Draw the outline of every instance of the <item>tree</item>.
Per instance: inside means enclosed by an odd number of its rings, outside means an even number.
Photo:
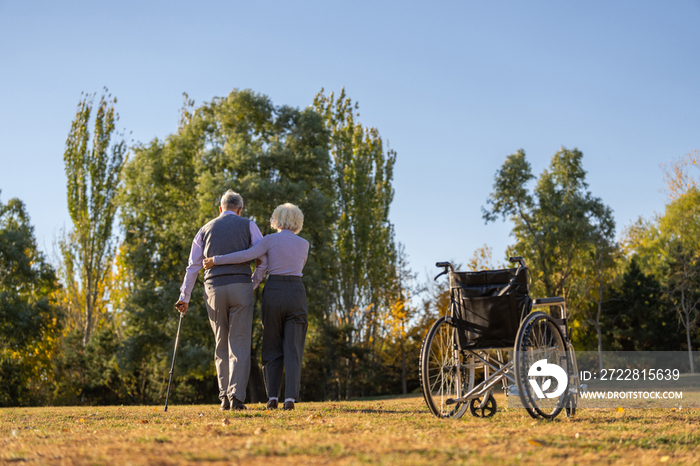
[[[90,124],[95,95],[85,95],[80,102],[66,142],[64,157],[67,186],[68,208],[73,224],[73,230],[61,240],[60,245],[64,266],[63,278],[66,284],[66,288],[81,315],[80,319],[83,329],[83,344],[87,345],[99,312],[105,309],[106,282],[109,277],[114,253],[112,241],[112,227],[117,205],[114,200],[120,181],[121,169],[126,157],[126,143],[115,131],[115,122],[119,119],[114,109],[117,100],[109,95],[106,88],[99,101],[93,125],[93,137],[90,145]],[[113,135],[118,140],[112,141]]]
[[[54,295],[58,288],[55,272],[37,247],[32,226],[24,205],[19,199],[9,199],[7,204],[0,203],[0,406],[25,405],[48,401],[51,378],[51,358],[59,329],[59,312],[55,304]]]
[[[346,397],[356,393],[386,393],[404,384],[408,390],[415,382],[410,369],[411,357],[418,350],[413,323],[401,315],[390,316],[390,305],[405,296],[388,211],[394,193],[391,185],[395,153],[387,151],[376,129],[366,129],[357,122],[353,104],[342,92],[340,100],[318,94],[314,108],[299,109],[274,105],[268,97],[248,90],[235,90],[227,96],[196,107],[187,95],[177,133],[135,148],[133,157],[124,167],[124,184],[119,196],[124,237],[116,264],[117,284],[112,290],[123,326],[119,369],[126,390],[134,401],[156,400],[163,395],[161,379],[167,371],[177,320],[172,306],[184,273],[192,239],[202,225],[217,215],[219,195],[230,188],[240,192],[245,202],[244,215],[254,220],[265,234],[273,232],[267,220],[275,207],[284,202],[296,203],[306,215],[301,235],[312,245],[304,272],[310,319],[303,373],[313,375],[313,383],[302,382],[302,399],[339,398],[344,388]],[[194,286],[186,324],[182,331],[173,401],[206,402],[216,394],[211,357],[213,341],[203,303],[202,286]],[[265,399],[259,362],[260,326],[258,289],[253,332],[253,361],[248,391],[252,402]],[[390,332],[390,319],[398,316],[403,331],[396,340]],[[386,368],[390,367],[392,377],[387,381]],[[405,364],[400,363],[403,344]]]
[[[493,260],[493,249],[486,244],[476,249],[472,257],[467,264],[467,270],[479,271],[486,270],[490,270],[503,267],[500,265],[494,265]]]
[[[301,110],[272,104],[268,97],[246,90],[234,90],[227,97],[217,98],[194,109],[188,98],[178,132],[165,139],[135,148],[135,156],[125,167],[121,220],[125,231],[125,240],[121,249],[124,271],[120,280],[131,287],[124,304],[126,319],[124,358],[133,393],[144,399],[154,400],[163,395],[159,379],[166,371],[176,324],[173,305],[186,267],[192,239],[201,226],[219,214],[217,208],[222,193],[231,187],[243,196],[245,206],[243,215],[254,220],[264,234],[273,232],[268,221],[275,206],[285,202],[297,204],[306,215],[301,235],[310,242],[310,254],[304,272],[312,326],[329,305],[328,282],[332,277],[331,224],[334,216],[328,156],[328,136],[321,117],[311,109]],[[187,401],[207,400],[216,393],[211,360],[213,341],[203,301],[202,286],[194,286],[187,326],[183,326],[178,362],[180,380],[173,394],[176,400]],[[261,371],[256,363],[260,341],[259,300],[257,298],[253,340],[253,362],[249,390],[252,402],[264,399]]]
[[[332,179],[335,193],[334,206],[337,216],[332,228],[334,250],[336,254],[333,308],[342,326],[348,326],[354,330],[347,334],[349,347],[359,344],[371,352],[369,362],[373,364],[380,335],[383,310],[395,304],[398,296],[396,265],[397,257],[393,227],[388,217],[394,193],[392,182],[396,154],[392,149],[385,150],[384,143],[376,128],[365,128],[355,119],[359,116],[357,103],[353,104],[343,89],[336,99],[333,93],[327,96],[321,91],[314,100],[314,107],[323,117],[330,134],[330,144]]]
[[[407,358],[407,342],[411,329],[411,323],[416,315],[417,309],[411,302],[413,297],[418,295],[424,291],[424,289],[416,285],[416,275],[410,271],[403,246],[399,244],[397,265],[399,278],[398,283],[397,298],[387,307],[386,314],[384,321],[388,331],[388,337],[398,343],[401,369],[401,381],[402,393],[406,394],[408,389]]]
[[[599,369],[603,370],[603,344],[602,323],[604,316],[604,305],[607,301],[606,296],[613,284],[617,274],[619,251],[618,245],[614,241],[614,222],[600,224],[593,232],[587,263],[592,267],[588,274],[589,282],[586,291],[586,297],[594,303],[593,315],[586,318],[595,328],[597,336],[597,348],[599,356]]]
[[[660,284],[650,271],[644,271],[641,264],[641,257],[635,253],[627,264],[619,282],[613,285],[609,295],[608,305],[602,314],[603,340],[609,351],[674,351],[677,347],[674,325],[668,318],[668,304],[664,302],[664,298]]]
[[[666,183],[669,196],[672,200],[678,198],[692,189],[700,189],[699,180],[693,178],[690,168],[694,167],[700,170],[700,151],[696,150],[672,161],[667,165],[663,165],[664,179]]]
[[[274,232],[269,223],[269,217],[276,206],[285,202],[296,203],[305,214],[304,227],[300,235],[310,242],[311,252],[304,269],[310,315],[313,325],[322,319],[331,302],[328,292],[334,273],[331,228],[335,215],[333,208],[333,190],[328,153],[328,132],[321,117],[311,109],[300,110],[285,106],[275,107],[268,98],[248,91],[229,95],[227,99],[215,100],[203,113],[209,127],[216,129],[208,136],[212,145],[203,159],[206,163],[200,179],[200,197],[204,209],[210,211],[218,202],[218,194],[230,186],[236,186],[247,202],[246,215],[254,219],[266,235]],[[253,380],[257,382],[258,399],[265,399],[261,374],[254,365]],[[255,334],[253,353],[257,357],[261,335]]]
[[[686,331],[686,339],[690,362],[691,373],[694,373],[694,367],[692,349],[692,335],[697,329],[698,313],[700,307],[700,191],[692,186],[688,191],[680,195],[666,206],[665,214],[659,219],[659,225],[661,252],[664,258],[663,273],[665,277],[663,288]]]
[[[667,173],[668,188],[670,196],[663,215],[657,215],[650,220],[640,219],[628,227],[624,232],[622,244],[628,256],[634,255],[641,269],[652,275],[658,284],[658,291],[663,298],[664,308],[676,316],[679,323],[685,330],[685,344],[690,356],[690,366],[693,371],[692,348],[697,326],[700,303],[700,227],[700,191],[691,183],[682,183],[678,181],[691,178],[669,178]]]
[[[561,296],[565,298],[575,324],[581,320],[580,312],[583,306],[585,275],[590,268],[586,263],[586,253],[594,245],[596,238],[604,237],[609,238],[614,231],[614,222],[611,209],[589,192],[582,163],[583,155],[580,151],[562,148],[552,157],[550,165],[540,176],[533,191],[529,192],[527,184],[534,179],[523,149],[509,156],[496,174],[493,191],[487,201],[490,208],[483,208],[483,217],[487,223],[500,217],[511,220],[514,224],[512,233],[516,240],[515,244],[509,248],[509,255],[521,255],[528,261],[533,277],[533,295],[538,296]]]
[[[621,235],[620,243],[622,255],[628,261],[635,256],[640,267],[648,273],[654,274],[658,280],[662,277],[659,274],[662,264],[662,258],[659,248],[658,237],[659,239],[659,232],[658,223],[659,217],[658,215],[651,219],[647,219],[640,217],[629,225],[624,228]]]

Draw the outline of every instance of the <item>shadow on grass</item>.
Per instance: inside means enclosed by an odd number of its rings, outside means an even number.
[[[426,411],[422,410],[403,410],[377,409],[359,408],[355,409],[349,408],[340,408],[339,410],[345,413],[353,413],[376,414],[430,414]]]
[[[402,400],[414,398],[423,398],[423,394],[420,392],[415,392],[417,393],[401,394],[389,395],[377,396],[365,397],[351,398],[347,401],[360,401],[358,402],[367,401],[373,401],[396,400]]]

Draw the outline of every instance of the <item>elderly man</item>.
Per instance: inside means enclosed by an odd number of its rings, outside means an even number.
[[[246,389],[250,371],[250,360],[254,289],[264,277],[267,269],[267,257],[260,257],[260,262],[251,278],[251,262],[217,266],[204,271],[205,298],[208,315],[216,339],[215,360],[222,411],[230,409],[245,409]],[[228,190],[221,198],[219,216],[202,227],[193,240],[189,262],[176,307],[183,314],[187,312],[191,292],[204,259],[210,257],[248,249],[262,239],[262,234],[254,222],[240,216],[243,208],[243,199],[238,193]]]

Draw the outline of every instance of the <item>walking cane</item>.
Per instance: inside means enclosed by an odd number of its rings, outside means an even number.
[[[169,395],[172,381],[175,363],[177,351],[179,340],[181,326],[184,315],[183,313],[180,313],[180,316],[177,333],[174,350],[172,362],[170,372],[165,404],[164,411],[167,412],[168,406]]]

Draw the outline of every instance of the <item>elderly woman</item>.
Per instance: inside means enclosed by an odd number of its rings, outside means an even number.
[[[250,249],[204,259],[204,265],[206,269],[224,264],[233,264],[250,261],[267,254],[269,278],[263,292],[262,305],[263,336],[262,349],[263,370],[268,398],[267,408],[272,409],[278,408],[283,368],[285,373],[285,400],[283,408],[291,411],[299,396],[300,380],[304,345],[308,324],[308,309],[305,289],[302,280],[302,271],[307,259],[310,243],[296,235],[302,230],[304,216],[300,209],[293,204],[287,203],[276,207],[270,220],[271,226],[279,232],[266,236]]]

